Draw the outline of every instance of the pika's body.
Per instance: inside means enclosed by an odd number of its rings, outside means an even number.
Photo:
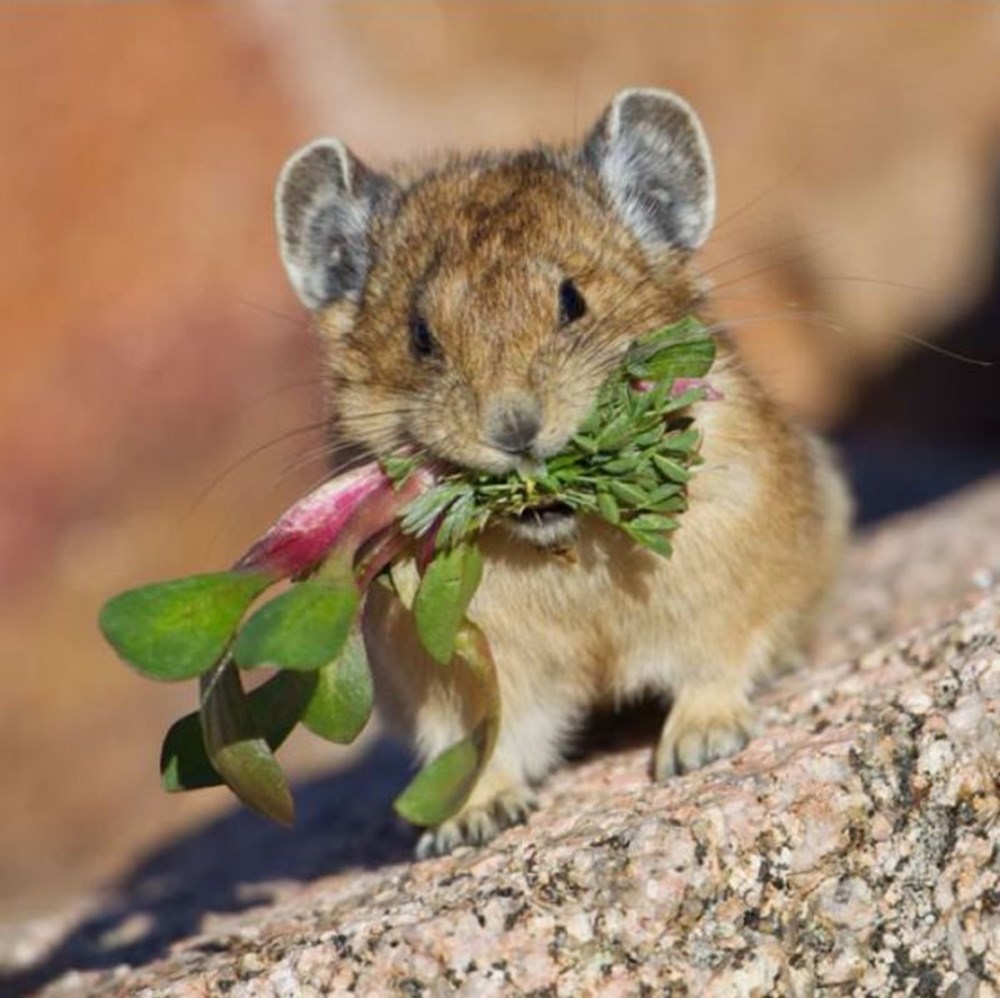
[[[601,385],[635,338],[689,314],[705,315],[703,293],[688,263],[714,221],[714,188],[710,153],[699,123],[683,100],[659,90],[629,90],[618,95],[580,147],[451,159],[423,170],[387,176],[372,172],[335,139],[310,144],[288,162],[277,187],[278,221],[283,259],[300,297],[315,313],[326,350],[331,433],[338,443],[376,456],[412,444],[451,464],[498,473],[559,453],[589,412]],[[591,709],[652,693],[670,697],[671,707],[655,755],[654,775],[660,780],[738,751],[752,730],[749,692],[760,675],[799,656],[841,560],[851,503],[824,445],[794,426],[767,400],[721,332],[711,382],[717,396],[691,407],[704,461],[694,475],[670,559],[638,547],[612,525],[555,509],[492,527],[481,538],[486,570],[468,613],[489,639],[499,678],[502,726],[492,760],[460,814],[423,837],[422,851],[445,851],[464,841],[481,842],[528,813],[534,785],[557,763],[568,738]],[[391,594],[373,586],[365,611],[365,636],[380,705],[388,722],[429,759],[469,733],[477,698],[459,671],[441,667],[423,652],[409,614]],[[554,543],[572,546],[572,558],[552,554]]]

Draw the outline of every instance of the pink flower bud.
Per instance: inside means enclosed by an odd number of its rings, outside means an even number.
[[[371,462],[325,483],[287,510],[276,522],[240,559],[234,567],[239,570],[261,570],[273,572],[279,577],[297,574],[320,562],[336,541],[347,522],[362,503],[379,493],[391,488],[391,483],[377,462]]]

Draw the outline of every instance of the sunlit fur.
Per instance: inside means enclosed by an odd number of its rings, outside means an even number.
[[[749,694],[755,680],[777,664],[799,658],[839,562],[847,530],[849,501],[825,449],[784,419],[745,372],[724,335],[711,381],[723,399],[696,405],[705,461],[690,486],[690,501],[669,560],[634,546],[620,531],[599,521],[582,521],[571,557],[549,554],[497,527],[482,537],[486,571],[469,613],[489,638],[499,673],[503,721],[495,756],[460,816],[425,837],[424,851],[445,851],[462,841],[482,841],[525,813],[532,786],[557,763],[568,738],[591,708],[652,692],[674,701],[655,755],[654,774],[662,779],[737,751],[753,728]],[[541,456],[558,452],[591,407],[599,387],[634,337],[685,315],[704,312],[684,251],[642,245],[616,213],[597,176],[571,153],[540,149],[518,154],[455,159],[401,180],[393,209],[373,220],[371,271],[359,302],[336,302],[321,313],[333,434],[377,455],[412,442],[457,465],[500,472],[518,460],[485,442],[480,413],[495,394],[517,389],[537,394],[544,416],[536,450]],[[374,586],[365,611],[366,639],[383,715],[428,759],[463,737],[474,720],[477,699],[469,676],[429,660],[414,634],[411,618],[385,589]],[[587,315],[563,329],[558,322],[558,285],[570,276],[588,303]],[[420,360],[410,350],[407,324],[416,311],[426,319],[440,346],[439,358]]]

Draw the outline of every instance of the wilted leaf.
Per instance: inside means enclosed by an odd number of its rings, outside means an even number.
[[[208,670],[220,659],[242,617],[252,602],[274,580],[270,574],[258,572],[230,571],[197,575],[141,587],[124,592],[107,602],[101,612],[99,622],[105,638],[125,661],[141,672],[154,678],[173,681],[192,678]]]
[[[360,594],[352,578],[337,582],[317,578],[298,583],[259,609],[240,630],[234,645],[234,658],[240,667],[247,668],[263,665],[271,665],[285,669],[304,670],[317,669],[336,659],[341,652],[356,621],[360,606]]]
[[[480,551],[474,543],[463,543],[450,550],[440,551],[427,568],[413,600],[413,610],[417,631],[424,646],[433,659],[442,664],[450,662],[454,653],[456,636],[465,616],[466,611],[481,579],[483,566]]]
[[[246,696],[258,729],[272,751],[280,747],[302,716],[318,684],[319,673],[279,672]],[[163,787],[169,793],[220,785],[225,782],[210,762],[203,737],[200,712],[196,711],[181,718],[168,729],[161,752],[160,767]]]
[[[287,782],[251,710],[247,697],[242,688],[237,670],[229,659],[202,680],[201,716],[205,745],[211,765],[223,778],[228,786],[245,805],[282,824],[290,825],[294,817],[294,806]]]
[[[339,744],[350,744],[360,734],[370,717],[372,710],[372,681],[361,634],[355,631],[349,639],[340,657],[312,674],[318,680],[302,716],[302,723],[312,732],[320,737]]]

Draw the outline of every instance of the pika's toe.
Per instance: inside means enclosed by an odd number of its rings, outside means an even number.
[[[678,699],[665,724],[654,760],[654,776],[660,782],[672,777],[684,774],[718,760],[732,756],[746,746],[753,732],[748,708],[743,700],[712,704],[710,710],[704,701],[696,703]]]
[[[534,796],[527,788],[505,790],[486,802],[466,808],[453,818],[423,833],[417,843],[416,855],[419,860],[449,854],[461,846],[481,846],[486,844],[507,828],[526,821],[531,811],[537,806]]]
[[[493,803],[493,810],[500,828],[503,829],[526,822],[531,812],[538,808],[537,800],[533,793],[525,787],[516,791],[512,790],[498,794]]]
[[[737,753],[747,744],[750,735],[741,727],[715,727],[704,731],[690,731],[682,735],[673,746],[673,751],[667,754],[665,771],[657,774],[659,779],[675,775],[681,775]]]

